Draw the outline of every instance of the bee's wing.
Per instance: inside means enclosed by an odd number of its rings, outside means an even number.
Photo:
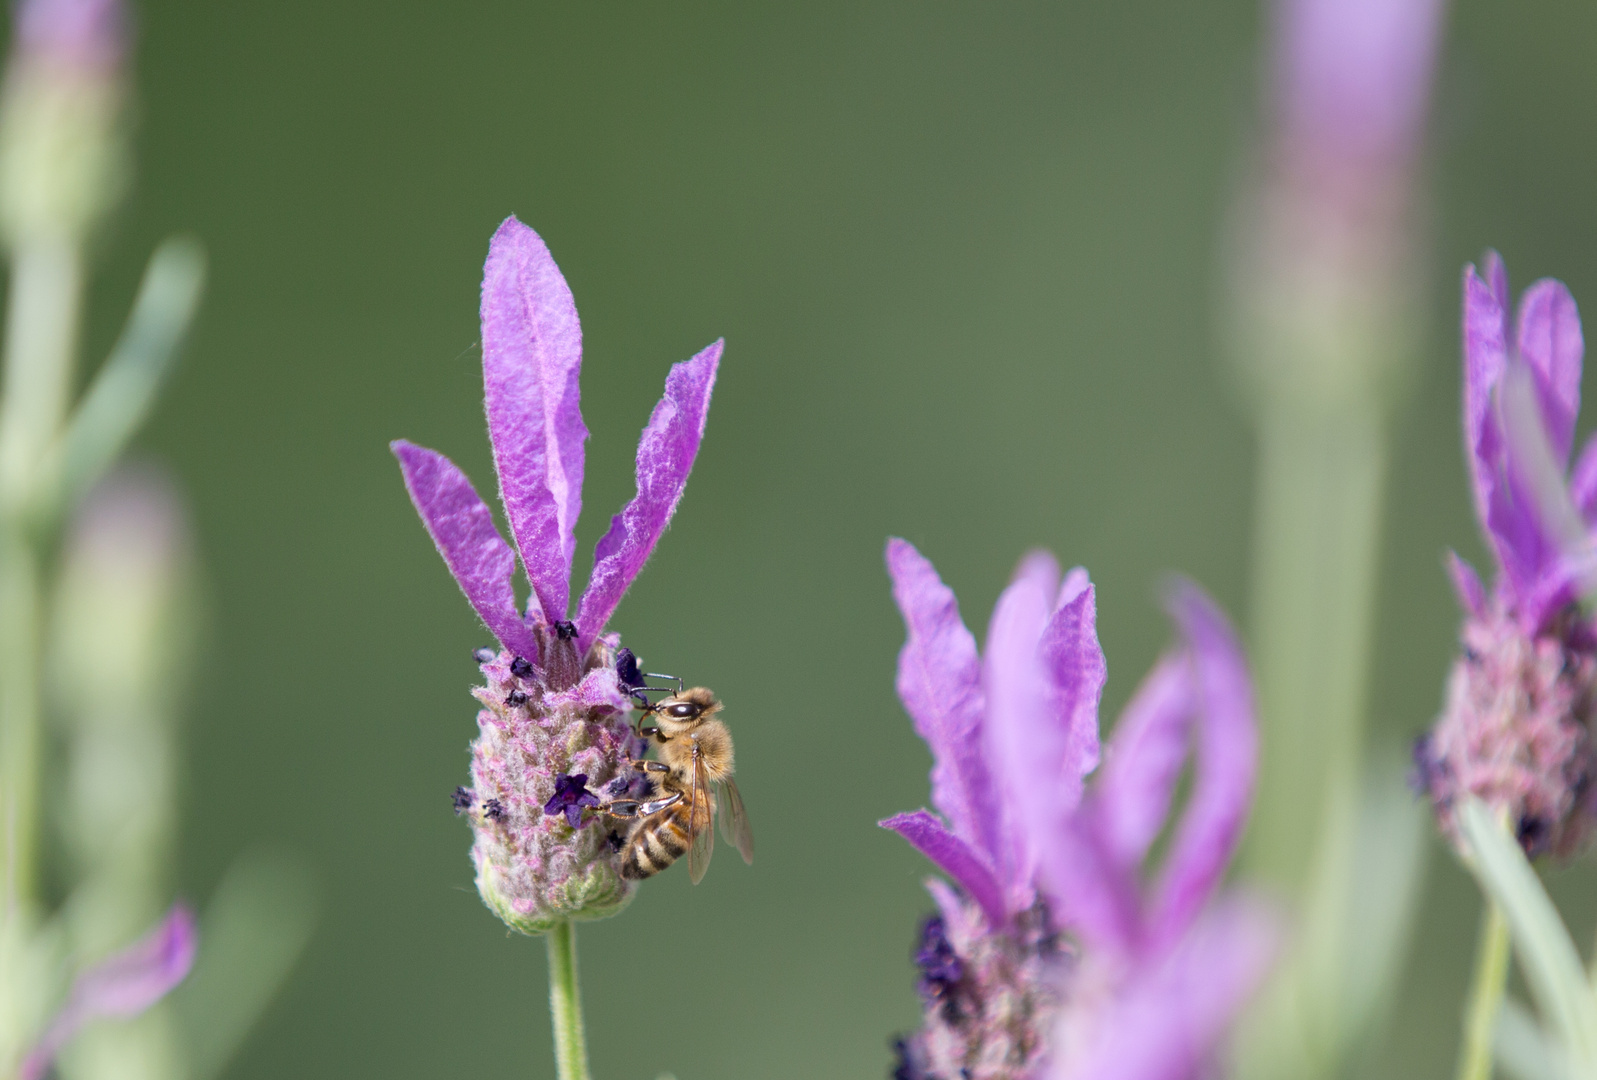
[[[691,834],[691,842],[688,854],[689,877],[692,883],[697,884],[705,875],[713,853],[714,831],[713,823],[714,805],[704,772],[702,760],[695,747],[691,771],[692,775],[689,797],[689,826]]]
[[[719,784],[719,815],[722,839],[736,847],[746,864],[752,865],[753,853],[752,834],[738,788],[732,779],[728,778]]]

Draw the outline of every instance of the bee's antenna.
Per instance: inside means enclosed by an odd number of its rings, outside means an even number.
[[[655,673],[644,673],[644,678],[660,679],[674,681],[677,685],[676,694],[681,695],[683,688],[683,678],[676,676],[667,674]]]

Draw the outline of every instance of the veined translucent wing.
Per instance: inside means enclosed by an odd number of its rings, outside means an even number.
[[[732,779],[728,778],[718,784],[719,790],[718,809],[722,838],[738,850],[746,864],[752,865],[753,855],[753,845],[752,834],[738,788]]]
[[[714,831],[713,823],[714,803],[704,772],[703,763],[699,749],[695,743],[693,751],[691,786],[689,796],[689,827],[692,838],[688,854],[688,864],[690,880],[694,884],[699,883],[707,871],[713,853]]]

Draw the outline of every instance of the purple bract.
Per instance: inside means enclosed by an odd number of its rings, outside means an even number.
[[[163,921],[141,940],[82,972],[73,982],[66,1001],[34,1047],[18,1066],[18,1080],[41,1080],[58,1053],[83,1026],[98,1018],[126,1018],[136,1016],[155,1004],[186,977],[194,961],[198,940],[193,914],[182,904],[173,907]]]
[[[489,905],[513,928],[536,934],[565,919],[612,915],[630,898],[631,884],[620,877],[620,860],[603,829],[581,821],[581,805],[562,805],[563,815],[543,811],[557,796],[558,778],[581,774],[598,788],[630,773],[632,737],[624,717],[630,705],[615,672],[617,637],[605,625],[674,514],[702,438],[723,343],[717,341],[691,359],[673,366],[639,444],[636,465],[637,492],[598,543],[593,572],[572,620],[568,611],[587,433],[579,408],[581,330],[571,292],[542,239],[512,216],[492,237],[482,288],[482,342],[486,412],[502,502],[516,548],[504,541],[489,509],[461,471],[442,455],[401,440],[392,444],[412,500],[440,553],[474,609],[503,648],[479,661],[488,684],[474,693],[482,704],[472,766],[474,784],[465,805],[474,825],[478,888]],[[524,613],[517,603],[514,576],[518,552],[531,590]]]
[[[901,1044],[898,1075],[916,1079],[1018,1080],[1043,1074],[1073,1080],[1182,1080],[1202,1074],[1236,1009],[1264,972],[1273,938],[1272,919],[1255,904],[1234,895],[1211,902],[1239,838],[1251,798],[1256,742],[1251,687],[1241,649],[1220,611],[1193,584],[1177,584],[1168,601],[1182,643],[1161,659],[1125,710],[1090,788],[1083,781],[1099,764],[1098,706],[1107,671],[1095,630],[1095,590],[1082,568],[1061,577],[1051,555],[1027,557],[993,612],[984,656],[960,618],[954,595],[911,544],[893,539],[886,556],[909,637],[899,657],[898,694],[933,753],[932,800],[940,816],[922,809],[883,821],[926,855],[958,886],[928,882],[941,913],[917,953],[926,1005],[923,1029]],[[1190,745],[1195,751],[1191,791],[1159,871],[1143,880],[1146,854],[1165,826]]]

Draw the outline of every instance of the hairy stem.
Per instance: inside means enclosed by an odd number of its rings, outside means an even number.
[[[1509,926],[1501,910],[1489,897],[1483,915],[1471,988],[1463,1019],[1463,1034],[1456,1080],[1489,1080],[1492,1072],[1494,1031],[1504,994],[1510,954]]]
[[[577,970],[574,926],[568,921],[559,924],[546,935],[549,962],[550,1000],[558,1078],[562,1080],[590,1080]]]

